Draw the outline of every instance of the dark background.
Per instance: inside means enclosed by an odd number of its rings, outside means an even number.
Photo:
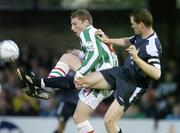
[[[67,51],[67,49],[78,48],[80,46],[78,38],[71,32],[70,15],[73,10],[77,9],[77,7],[67,7],[61,5],[63,0],[0,0],[0,40],[10,39],[16,42],[19,46],[21,55],[16,63],[7,64],[0,62],[0,115],[22,115],[51,116],[55,116],[59,101],[59,97],[53,97],[45,102],[38,99],[31,99],[23,94],[18,84],[15,74],[15,68],[19,65],[24,67],[29,71],[33,71],[40,77],[46,77],[63,53]],[[89,6],[85,5],[81,6],[89,10],[93,17],[93,25],[97,28],[101,28],[109,37],[113,38],[131,36],[134,34],[129,21],[129,13],[136,8],[147,8],[151,11],[154,18],[154,28],[160,39],[163,48],[163,52],[161,60],[162,68],[162,75],[160,80],[155,82],[152,87],[143,97],[140,102],[132,106],[127,114],[127,117],[135,118],[148,117],[157,119],[162,118],[172,119],[176,118],[180,118],[180,92],[179,86],[180,76],[179,71],[180,53],[180,5],[178,0],[128,0],[124,1],[118,0],[92,0],[93,2]],[[107,100],[101,104],[97,110],[97,114],[103,116],[111,100]],[[119,48],[116,48],[120,63],[120,65],[123,61],[125,53],[123,49]]]
[[[37,4],[42,1],[34,0],[30,1],[26,0],[26,4],[24,4],[24,8],[15,8],[17,5],[13,8],[11,6],[4,8],[0,8],[0,39],[12,39],[16,41],[20,45],[33,45],[41,47],[47,47],[51,49],[55,47],[61,52],[68,48],[78,47],[79,45],[78,41],[75,36],[71,33],[70,24],[70,16],[72,9],[66,10],[62,8],[53,8],[53,6],[45,8],[42,8],[42,4]],[[151,11],[154,17],[154,29],[158,34],[160,38],[163,48],[163,59],[172,57],[179,58],[180,55],[178,53],[180,49],[179,43],[180,43],[179,35],[180,23],[180,9],[176,8],[176,0],[168,0],[164,1],[158,0],[148,0],[146,4],[147,8]],[[106,9],[89,9],[94,19],[94,26],[102,29],[111,37],[116,37],[129,36],[133,35],[133,31],[131,29],[128,15],[132,9],[127,7],[123,9],[119,8],[113,9],[113,5],[111,8]],[[57,4],[55,2],[54,6]]]

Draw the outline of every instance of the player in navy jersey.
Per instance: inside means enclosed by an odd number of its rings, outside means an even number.
[[[83,76],[77,80],[73,84],[73,77],[54,78],[50,80],[46,79],[37,79],[30,76],[30,77],[26,75],[20,71],[20,75],[22,76],[24,80],[30,87],[32,89],[36,91],[38,87],[41,87],[42,80],[46,87],[62,88],[60,90],[76,87],[77,88],[89,88],[94,89],[94,88],[102,90],[106,89],[109,90],[115,90],[114,94],[115,98],[108,110],[104,118],[106,129],[108,133],[122,133],[121,129],[117,125],[118,120],[122,117],[124,113],[132,103],[139,99],[146,91],[149,87],[152,80],[157,80],[160,78],[161,74],[160,56],[162,52],[161,44],[157,35],[153,29],[152,24],[153,26],[153,19],[151,13],[146,9],[135,9],[130,15],[130,21],[135,34],[134,36],[114,39],[108,39],[105,35],[101,30],[97,31],[96,33],[99,37],[100,40],[106,43],[111,43],[115,45],[123,46],[127,47],[126,50],[129,53],[122,67],[115,67],[97,72],[94,72],[87,75]]]

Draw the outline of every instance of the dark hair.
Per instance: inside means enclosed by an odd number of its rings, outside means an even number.
[[[91,25],[92,23],[92,17],[90,13],[88,13],[90,12],[84,9],[79,9],[77,10],[73,12],[72,12],[70,17],[71,19],[77,17],[79,18],[77,19],[83,20],[81,21],[88,20]]]
[[[150,27],[153,25],[153,19],[152,14],[148,11],[150,10],[144,9],[138,9],[134,10],[133,12],[131,12],[129,16],[132,17],[134,17],[134,21],[137,23],[143,22],[145,25],[145,26]]]

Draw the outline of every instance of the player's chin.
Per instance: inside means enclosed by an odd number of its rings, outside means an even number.
[[[80,36],[78,32],[74,32],[77,37],[79,37]]]
[[[77,36],[77,32],[73,32],[76,36]]]
[[[138,32],[134,30],[135,35],[139,35],[139,33]]]

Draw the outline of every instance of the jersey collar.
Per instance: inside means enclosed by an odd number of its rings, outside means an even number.
[[[82,34],[84,30],[91,28],[93,28],[93,25],[91,25],[87,26],[82,32],[81,30],[80,37],[81,35]]]

